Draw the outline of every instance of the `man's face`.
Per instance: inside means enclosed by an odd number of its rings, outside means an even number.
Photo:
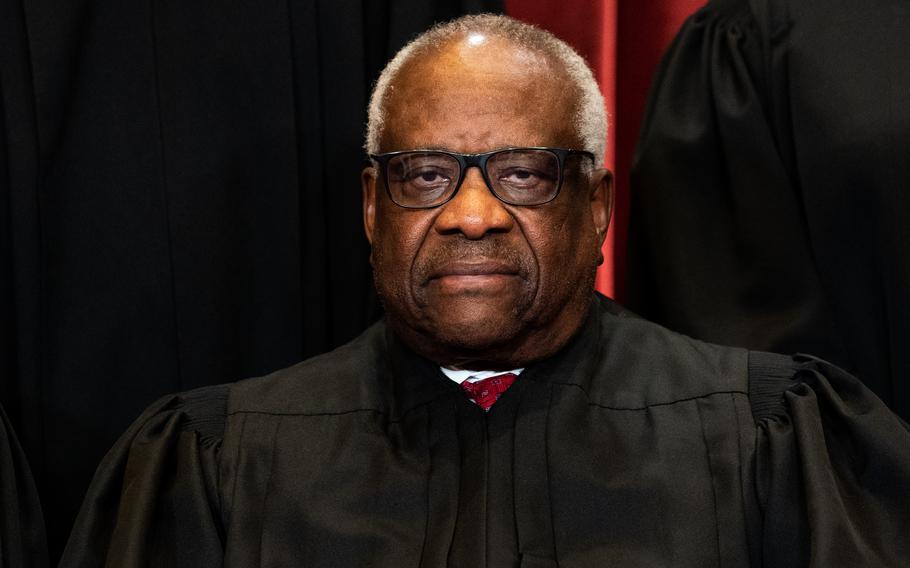
[[[363,174],[365,230],[372,246],[372,261],[377,289],[393,329],[414,349],[442,365],[465,368],[512,368],[550,355],[561,347],[580,325],[590,301],[594,275],[609,216],[609,177],[605,171],[594,171],[584,158],[573,158],[557,199],[540,206],[512,206],[499,201],[488,189],[478,168],[469,168],[455,197],[443,205],[429,209],[405,209],[393,203],[371,167]],[[531,146],[580,148],[573,124],[574,90],[541,56],[493,39],[472,38],[450,43],[428,56],[414,58],[399,74],[385,101],[386,118],[379,151],[438,149],[477,154],[507,147]]]

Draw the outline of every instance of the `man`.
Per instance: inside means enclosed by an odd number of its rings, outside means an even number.
[[[100,466],[65,554],[62,566],[524,566],[899,566],[909,557],[910,432],[850,376],[822,362],[720,347],[690,340],[633,317],[591,290],[610,211],[610,175],[599,167],[605,136],[603,105],[590,71],[576,54],[549,34],[503,17],[473,15],[428,31],[402,50],[383,72],[371,102],[367,147],[374,164],[363,173],[364,219],[377,285],[388,316],[349,345],[270,376],[164,398],[135,423]]]

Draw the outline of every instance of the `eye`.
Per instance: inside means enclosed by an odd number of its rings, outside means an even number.
[[[425,167],[412,170],[406,173],[403,177],[402,182],[413,186],[416,188],[435,188],[441,185],[446,185],[452,180],[446,173],[438,169]]]
[[[528,168],[513,167],[500,172],[498,179],[501,183],[512,187],[519,188],[527,187],[528,188],[535,187],[542,183],[552,183],[553,178],[540,171]]]
[[[453,189],[460,171],[458,160],[452,156],[439,152],[412,151],[400,153],[389,160],[387,167],[388,190],[393,202],[406,207],[430,207],[445,200]]]
[[[528,201],[544,201],[555,192],[558,181],[559,162],[556,154],[545,150],[529,148],[503,151],[493,155],[487,165],[487,174],[500,196],[512,202],[521,203]]]

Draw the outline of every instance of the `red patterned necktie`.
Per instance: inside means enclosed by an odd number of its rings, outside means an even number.
[[[515,374],[509,373],[494,376],[478,381],[471,383],[467,381],[462,382],[461,386],[472,400],[484,410],[488,410],[505,391],[513,384],[517,377]]]

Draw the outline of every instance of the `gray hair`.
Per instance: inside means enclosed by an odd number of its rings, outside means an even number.
[[[583,145],[582,149],[593,153],[598,166],[603,166],[607,135],[607,121],[603,97],[593,73],[583,58],[573,48],[547,31],[503,15],[481,14],[466,16],[434,26],[405,45],[385,67],[375,85],[370,99],[365,147],[368,154],[378,154],[381,133],[385,125],[384,101],[390,86],[401,69],[414,56],[440,47],[455,38],[476,33],[480,33],[504,39],[517,46],[539,53],[561,65],[571,81],[577,87],[579,99],[574,120],[575,129]]]

